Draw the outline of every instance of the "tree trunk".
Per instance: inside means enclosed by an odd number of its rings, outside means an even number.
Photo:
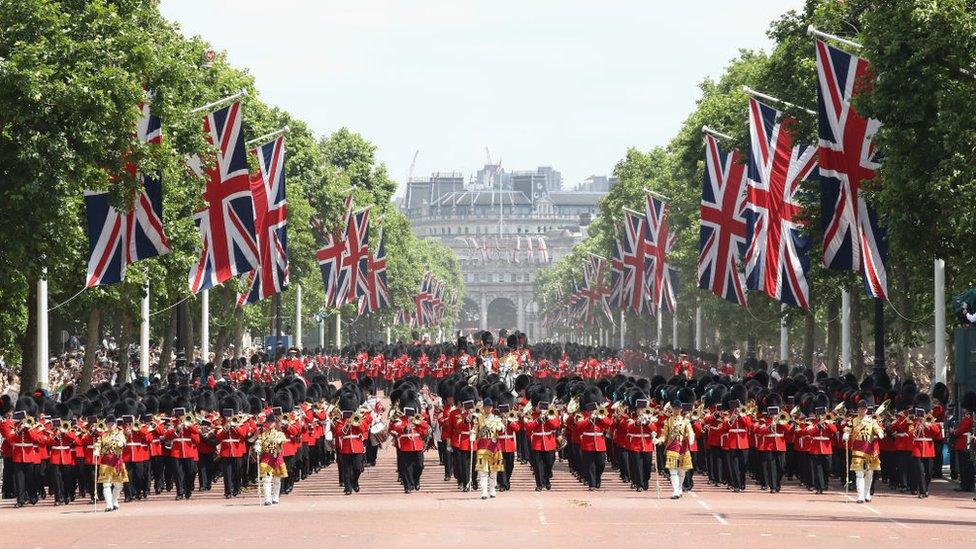
[[[851,293],[850,305],[851,323],[851,369],[856,378],[860,381],[864,375],[864,362],[863,343],[861,291],[856,287]]]
[[[827,304],[826,314],[828,318],[827,331],[826,360],[829,374],[832,378],[838,375],[839,364],[840,324],[840,308],[837,295],[833,295],[830,299]]]
[[[122,309],[120,321],[120,334],[118,342],[119,364],[119,369],[115,384],[120,385],[129,381],[131,363],[129,353],[129,347],[131,342],[132,332],[132,322],[131,315],[127,307]]]
[[[229,338],[230,328],[225,326],[219,329],[215,342],[213,363],[218,368],[220,367]]]
[[[86,332],[85,349],[82,366],[81,379],[79,384],[78,393],[84,393],[91,387],[92,383],[94,365],[96,357],[96,353],[99,342],[101,311],[99,307],[93,306],[89,313],[88,321],[86,327]]]
[[[165,379],[171,364],[172,355],[177,328],[177,314],[175,309],[170,315],[168,324],[165,333],[161,347],[160,357],[160,361],[158,365],[158,371],[161,379]]]
[[[804,319],[804,330],[803,353],[802,359],[804,366],[816,370],[813,360],[815,342],[816,328],[815,316],[813,310],[813,305],[811,301],[810,310],[807,310]]]
[[[38,382],[36,364],[36,355],[37,349],[36,344],[37,308],[37,300],[36,285],[31,283],[27,298],[28,318],[26,329],[20,336],[21,358],[20,385],[20,394],[29,394],[35,389]]]

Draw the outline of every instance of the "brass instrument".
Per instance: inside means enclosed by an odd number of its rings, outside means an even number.
[[[738,407],[736,411],[737,411],[739,415],[749,415],[749,409],[747,405],[742,404]]]
[[[591,419],[603,419],[607,417],[609,413],[608,408],[606,404],[602,404],[596,408],[591,415]]]
[[[422,424],[424,420],[423,416],[418,412],[412,417],[412,421],[413,425],[418,426]]]
[[[890,414],[889,408],[891,407],[891,400],[887,399],[880,405],[875,409],[874,416],[880,419],[886,419]]]
[[[693,421],[699,421],[704,419],[705,415],[704,405],[705,404],[701,403],[694,408],[689,415],[690,419]]]
[[[515,422],[520,420],[520,417],[518,413],[514,410],[510,410],[506,415],[506,421],[510,423]]]
[[[352,414],[348,421],[349,424],[356,427],[360,426],[363,420],[363,414],[358,410]]]
[[[547,409],[546,415],[547,419],[554,419],[556,418],[558,413],[556,409],[553,407],[551,407]]]
[[[197,423],[197,420],[195,415],[191,413],[188,413],[180,418],[180,423],[184,428],[189,427]]]
[[[35,428],[38,424],[36,419],[32,416],[27,416],[18,423],[18,428],[21,430],[29,430]]]
[[[784,426],[794,421],[793,420],[792,414],[784,410],[776,416],[774,420],[777,425]]]
[[[93,423],[92,428],[95,431],[107,431],[107,425],[104,419],[100,418]]]
[[[638,414],[639,418],[639,421],[645,424],[651,424],[657,422],[657,418],[654,414],[654,410],[650,407],[646,407],[639,410]]]

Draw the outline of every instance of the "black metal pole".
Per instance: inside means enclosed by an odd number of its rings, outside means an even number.
[[[884,308],[884,299],[874,299],[874,314],[875,318],[874,327],[875,345],[874,374],[878,375],[886,372],[885,351],[885,331]]]

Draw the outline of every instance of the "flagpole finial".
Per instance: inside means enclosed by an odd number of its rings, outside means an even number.
[[[734,138],[726,134],[720,132],[714,129],[707,125],[703,125],[701,129],[702,133],[711,135],[715,137],[731,140]]]

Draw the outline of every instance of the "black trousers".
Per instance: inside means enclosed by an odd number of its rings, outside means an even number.
[[[222,472],[224,487],[224,495],[237,496],[240,491],[240,469],[242,458],[238,457],[221,457],[220,462]]]
[[[602,477],[606,463],[606,456],[604,451],[581,451],[581,466],[584,479],[589,487],[596,488],[600,488],[602,481]]]
[[[201,491],[207,491],[211,489],[212,482],[216,468],[215,465],[213,453],[200,453],[199,456],[199,465],[198,463],[200,488]]]
[[[359,489],[359,480],[365,466],[365,457],[364,453],[346,454],[339,453],[338,458],[340,463],[341,479],[344,490],[354,491]]]
[[[402,452],[398,451],[401,466],[400,473],[404,488],[407,490],[417,490],[419,486],[424,467],[424,451],[416,451]]]
[[[531,453],[533,474],[536,482],[536,487],[549,487],[553,467],[555,460],[555,451],[532,451]]]
[[[36,492],[36,487],[32,487],[35,481],[34,476],[35,464],[23,463],[12,463],[12,471],[14,495],[18,504],[24,504],[28,502],[34,503],[37,499]]]
[[[150,467],[153,489],[156,494],[160,494],[165,487],[166,457],[161,455],[159,456],[152,456],[150,459]]]
[[[497,486],[506,490],[510,489],[510,481],[512,473],[514,469],[515,456],[515,452],[502,452],[504,470],[497,473]]]
[[[655,455],[651,452],[628,452],[630,460],[630,480],[636,487],[646,491],[649,487],[649,480],[652,469],[652,461]]]
[[[124,496],[127,501],[132,499],[137,496],[142,495],[148,488],[147,479],[148,461],[144,462],[126,462],[125,465],[129,481],[124,484]]]
[[[619,446],[615,446],[616,460],[616,464],[619,470],[621,480],[625,482],[632,482],[633,478],[630,466],[630,452],[624,448]]]
[[[717,447],[713,447],[706,450],[708,464],[707,465],[709,482],[717,485],[723,482],[725,477],[724,472],[723,458],[722,454],[723,450]]]
[[[74,465],[57,465],[51,464],[48,469],[49,478],[48,482],[57,502],[70,502],[74,487],[73,483],[76,469]]]
[[[785,457],[785,452],[775,451],[766,451],[761,453],[762,468],[765,481],[771,492],[776,492],[780,491],[782,478],[784,473]]]
[[[921,494],[927,494],[929,490],[929,486],[932,478],[934,463],[934,458],[921,458],[913,457],[911,471],[911,489]]]
[[[935,456],[933,462],[933,467],[932,478],[942,478],[943,464],[944,466],[943,457],[944,441],[939,440],[934,442],[935,450]]]
[[[976,486],[976,482],[974,482],[974,466],[969,450],[955,450],[958,463],[958,471],[960,483],[960,489],[964,491],[973,491]]]
[[[810,454],[809,458],[811,465],[811,478],[813,488],[818,491],[822,491],[827,489],[827,475],[829,471],[829,463],[830,455]]]
[[[178,496],[190,497],[194,490],[195,479],[197,471],[196,462],[191,458],[171,458],[177,492]]]
[[[470,480],[471,486],[476,486],[476,478],[472,478],[472,452],[464,450],[458,448],[454,448],[453,453],[455,457],[455,477],[462,488],[468,485]]]
[[[733,449],[726,452],[729,468],[729,484],[732,488],[741,490],[745,489],[745,469],[746,451],[743,449]]]
[[[438,455],[439,464],[444,466],[445,477],[451,476],[450,475],[451,470],[449,462],[449,455],[447,451],[447,441],[442,440],[438,440],[436,444]]]
[[[371,466],[375,466],[377,457],[379,445],[373,445],[371,442],[367,441],[365,449],[365,461],[366,465]]]

